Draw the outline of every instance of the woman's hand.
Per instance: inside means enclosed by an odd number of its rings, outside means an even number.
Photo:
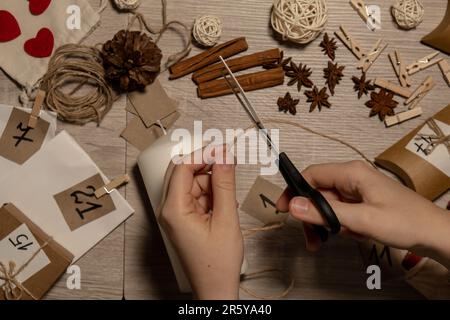
[[[190,281],[192,287],[198,299],[238,299],[241,266],[243,262],[243,239],[238,218],[235,184],[235,164],[218,164],[210,165],[204,164],[185,164],[177,165],[172,174],[166,199],[163,205],[160,220],[177,251]]]
[[[306,180],[314,187],[320,190],[329,201],[340,221],[343,227],[341,233],[358,239],[365,238],[374,239],[382,243],[396,248],[412,250],[420,254],[425,253],[439,256],[442,263],[446,264],[446,260],[450,258],[450,216],[447,211],[439,208],[429,201],[392,179],[377,171],[361,160],[347,163],[314,165],[306,169],[303,173]],[[305,233],[307,240],[307,248],[312,251],[318,250],[320,246],[320,239],[312,231],[311,224],[326,225],[324,219],[311,202],[307,199],[299,197],[293,198],[288,195],[290,191],[286,190],[277,203],[277,208],[281,211],[290,211],[293,217],[305,222]]]

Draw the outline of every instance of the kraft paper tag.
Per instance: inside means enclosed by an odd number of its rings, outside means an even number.
[[[54,196],[54,198],[58,205],[71,231],[73,231],[114,211],[115,207],[110,195],[108,193],[99,199],[97,199],[94,193],[99,188],[105,185],[105,183],[99,173],[95,175],[68,189]]]
[[[427,155],[425,150],[429,144],[433,143],[431,139],[426,136],[428,135],[432,136],[435,135],[434,131],[426,124],[411,141],[407,144],[406,149],[412,152],[420,157],[432,165],[439,170],[443,172],[446,176],[450,177],[450,155],[447,148],[444,144],[437,146],[435,150],[431,154]],[[440,128],[445,136],[450,134],[450,125],[447,124],[438,120],[435,120],[436,125]],[[419,134],[423,135],[420,139]]]
[[[284,190],[280,187],[270,182],[259,176],[250,190],[242,206],[242,210],[260,221],[266,225],[279,222],[286,220],[288,213],[279,212],[276,208],[276,203]]]
[[[152,126],[159,120],[165,118],[177,110],[177,102],[168,97],[166,92],[159,81],[157,80],[152,85],[148,86],[144,92],[137,91],[129,94],[129,101],[133,105],[126,109],[133,113],[133,107],[147,128]]]
[[[22,224],[0,241],[0,259],[6,266],[11,261],[15,263],[18,268],[27,263],[30,258],[40,249],[40,245],[33,234],[25,224]],[[17,276],[16,278],[21,284],[50,264],[50,261],[44,251],[40,251],[30,262]],[[0,279],[0,286],[4,284],[4,281]]]
[[[363,260],[366,266],[373,265],[379,266],[382,272],[384,280],[397,280],[404,279],[409,276],[412,275],[421,268],[426,259],[425,259],[405,250],[396,249],[382,244],[372,240],[368,240],[358,244],[360,249]]]
[[[159,138],[164,134],[161,128],[157,125],[153,125],[147,128],[141,120],[141,119],[137,117],[129,122],[126,129],[121,133],[122,137],[141,151],[145,150]],[[162,124],[166,130],[173,126],[173,125],[180,116],[180,114],[176,111],[161,120]]]
[[[50,123],[40,118],[37,123],[36,127],[33,129],[28,127],[28,121],[30,114],[24,111],[14,108],[11,113],[7,124],[0,139],[0,156],[5,158],[18,164],[23,164],[40,149],[43,143],[49,129]]]

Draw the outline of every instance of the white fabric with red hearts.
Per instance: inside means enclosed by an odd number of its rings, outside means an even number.
[[[99,23],[99,15],[93,9],[86,0],[0,0],[0,67],[22,86],[31,87],[44,75],[47,70],[49,60],[55,49],[64,44],[80,42]],[[73,19],[80,19],[80,25],[67,23]]]

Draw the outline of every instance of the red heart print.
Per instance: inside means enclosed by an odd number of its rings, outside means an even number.
[[[48,57],[52,54],[54,45],[54,37],[52,31],[47,28],[42,28],[37,34],[35,38],[30,39],[25,42],[24,47],[25,52],[29,54],[30,56],[38,58],[43,58]]]
[[[51,0],[29,0],[29,8],[30,12],[34,15],[39,15],[46,11],[46,10],[49,6],[51,2]]]
[[[20,36],[21,32],[19,25],[15,17],[9,12],[4,10],[0,10],[0,42],[7,42],[15,39]]]

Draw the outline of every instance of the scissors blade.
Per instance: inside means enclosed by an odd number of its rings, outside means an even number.
[[[224,77],[228,84],[239,101],[251,119],[257,127],[263,134],[266,139],[268,144],[272,150],[279,154],[278,148],[273,142],[268,132],[248,98],[244,90],[229,67],[221,55],[220,58],[228,73],[231,79],[231,82],[225,74]]]

